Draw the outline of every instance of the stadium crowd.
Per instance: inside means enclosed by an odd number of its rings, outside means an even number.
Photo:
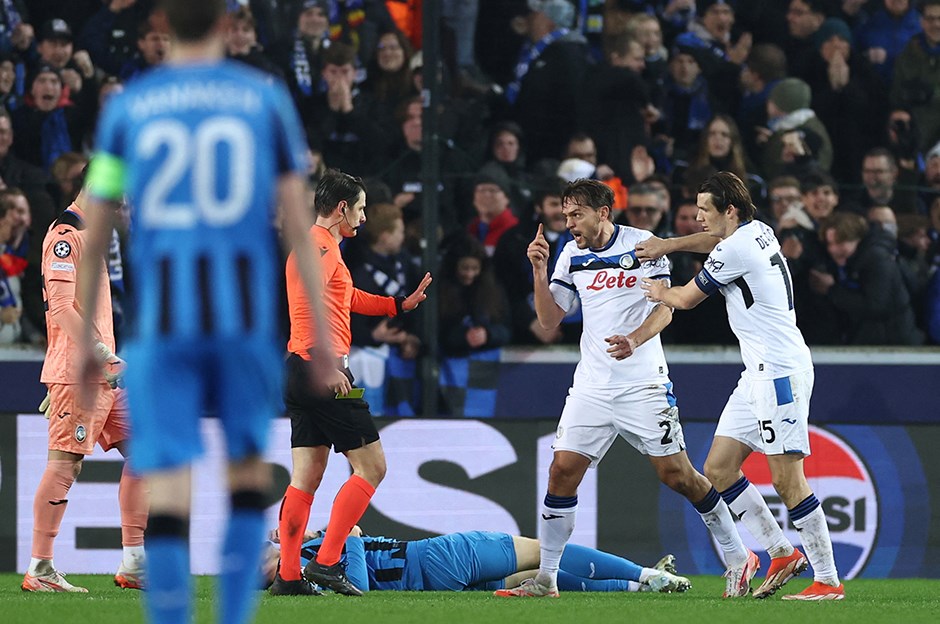
[[[569,239],[559,201],[565,182],[584,177],[602,180],[614,190],[616,222],[666,236],[697,232],[695,190],[711,173],[728,169],[747,181],[763,220],[774,227],[792,272],[798,324],[810,345],[914,345],[940,342],[940,0],[658,0],[441,0],[443,49],[439,187],[441,352],[457,357],[510,344],[574,344],[580,332],[577,308],[557,329],[543,330],[536,321],[526,246],[541,223],[554,259]],[[422,112],[421,1],[417,0],[229,0],[228,55],[287,83],[304,125],[311,156],[310,191],[328,166],[365,178],[368,222],[342,249],[357,286],[378,295],[408,294],[420,280]],[[45,328],[40,265],[41,242],[49,225],[73,199],[92,144],[96,119],[107,98],[164,58],[171,44],[167,27],[150,0],[0,1],[0,343],[43,344]],[[404,363],[419,356],[423,341],[418,314],[399,319],[353,318],[353,343],[362,347],[388,345]],[[723,304],[711,300],[674,320],[663,333],[665,342],[715,343],[715,332],[698,328],[728,326]],[[128,220],[114,234],[109,257],[117,334],[123,323],[122,295],[134,282],[121,268]],[[699,271],[705,256],[678,254],[671,258],[674,283],[685,283]]]

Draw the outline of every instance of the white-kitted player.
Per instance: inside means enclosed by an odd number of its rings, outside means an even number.
[[[730,172],[718,172],[703,183],[697,192],[698,219],[705,225],[705,232],[673,239],[652,238],[636,246],[637,256],[650,261],[676,251],[710,253],[701,272],[686,285],[673,287],[656,280],[642,280],[649,301],[688,310],[718,291],[725,297],[730,326],[738,339],[745,368],[721,415],[705,466],[706,475],[741,521],[772,557],[765,582],[753,594],[759,598],[770,596],[794,576],[807,568],[807,556],[814,569],[814,583],[801,593],[783,597],[792,600],[842,600],[845,594],[837,573],[825,514],[804,476],[803,461],[809,454],[808,418],[814,375],[810,352],[796,324],[791,276],[772,228],[754,218],[756,211],[744,182]],[[759,492],[740,471],[743,463],[753,450],[766,454],[775,487],[789,511],[789,517],[799,532],[806,557],[787,540]]]
[[[539,523],[540,565],[538,575],[516,588],[496,591],[497,596],[558,597],[557,576],[562,552],[573,531],[577,506],[577,490],[588,467],[599,463],[618,435],[648,457],[662,482],[691,501],[722,549],[728,567],[726,596],[745,596],[758,566],[758,558],[743,545],[727,505],[704,476],[697,472],[689,461],[659,333],[672,320],[670,307],[649,303],[640,287],[642,278],[669,284],[669,265],[666,259],[638,263],[634,251],[636,243],[652,235],[647,231],[616,225],[611,221],[612,189],[598,181],[581,179],[568,184],[563,196],[563,211],[574,240],[567,243],[558,258],[550,284],[547,274],[549,246],[540,229],[526,251],[533,267],[535,305],[539,323],[546,329],[557,327],[579,294],[583,311],[583,331],[580,344],[581,358],[558,425],[548,487]]]

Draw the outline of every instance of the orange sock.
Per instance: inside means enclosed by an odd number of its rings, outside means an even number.
[[[34,522],[32,552],[32,557],[38,559],[53,559],[53,542],[58,533],[67,505],[67,494],[75,478],[73,462],[68,460],[49,460],[46,467],[34,498]]]
[[[143,480],[131,473],[127,463],[125,463],[119,485],[119,504],[121,515],[122,546],[142,546],[144,542],[144,531],[146,527],[149,509],[149,501]]]
[[[318,563],[328,566],[338,562],[347,537],[353,526],[359,521],[369,504],[376,490],[368,482],[356,475],[352,475],[339,491],[334,501],[326,534],[318,552],[316,559]]]
[[[303,541],[303,536],[308,523],[311,506],[314,499],[313,495],[292,486],[288,486],[280,508],[279,517],[279,538],[281,546],[280,555],[280,572],[281,578],[287,581],[301,579],[300,558],[300,552]]]

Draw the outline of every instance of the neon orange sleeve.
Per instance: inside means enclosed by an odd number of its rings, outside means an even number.
[[[397,310],[394,297],[371,294],[354,287],[352,294],[351,305],[351,311],[357,313],[369,316],[386,316],[393,317],[397,315]]]

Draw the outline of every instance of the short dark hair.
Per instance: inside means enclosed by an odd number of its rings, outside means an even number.
[[[356,60],[356,53],[354,48],[350,45],[340,42],[334,42],[322,52],[322,58],[323,66],[330,65],[342,66],[347,65],[351,65],[355,66]]]
[[[917,8],[918,12],[923,16],[924,12],[927,7],[934,6],[940,6],[940,0],[922,0],[917,4],[919,4]]]
[[[897,160],[893,153],[888,149],[884,147],[876,147],[868,150],[864,155],[863,160],[866,158],[871,158],[882,157],[886,158],[894,169],[898,169]]]
[[[808,6],[811,12],[820,14],[827,15],[829,11],[828,0],[800,0]]]
[[[11,209],[13,204],[12,201],[14,197],[26,197],[24,191],[17,187],[8,187],[0,191],[0,205],[4,210],[4,215],[7,210]]]
[[[561,179],[555,176],[551,176],[538,183],[533,194],[533,204],[541,206],[547,197],[554,197],[563,198],[565,193],[566,183]]]
[[[393,231],[397,222],[403,220],[403,213],[401,208],[391,203],[370,204],[368,224],[364,231],[369,244],[373,244],[377,242],[380,236],[384,233]]]
[[[758,75],[762,80],[769,82],[782,79],[787,76],[787,59],[785,53],[779,46],[769,43],[762,43],[754,46],[747,58],[746,62],[748,69]]]
[[[315,190],[314,206],[317,215],[325,217],[331,215],[341,201],[345,201],[351,206],[355,204],[359,197],[360,193],[365,193],[365,186],[361,178],[347,174],[337,169],[328,169],[320,179]]]
[[[857,214],[850,212],[838,212],[833,213],[822,222],[819,227],[819,238],[825,245],[826,241],[826,233],[830,230],[835,232],[836,242],[860,241],[865,237],[869,230],[869,225],[863,217]]]
[[[699,186],[698,193],[707,193],[711,195],[714,204],[718,211],[723,213],[733,206],[738,209],[741,223],[751,220],[756,216],[756,208],[752,201],[750,194],[744,182],[736,174],[726,171],[721,171],[712,175]]]
[[[834,192],[838,194],[839,190],[838,184],[834,178],[827,172],[820,170],[816,170],[805,176],[800,185],[800,192],[803,194],[816,190],[818,188],[827,186],[831,188]]]
[[[614,202],[614,195],[612,189],[602,182],[595,180],[581,178],[569,183],[565,189],[562,198],[563,204],[573,200],[573,201],[596,210],[606,206],[612,209]]]
[[[192,0],[161,0],[159,7],[165,15],[171,30],[176,38],[184,42],[194,42],[205,38],[220,19],[225,13],[226,5],[224,0],[200,0],[196,3]]]

